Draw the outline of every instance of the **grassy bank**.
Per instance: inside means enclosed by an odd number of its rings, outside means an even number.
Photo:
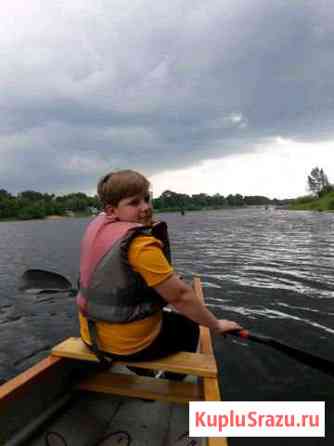
[[[334,191],[333,191],[326,194],[319,198],[314,197],[312,196],[308,196],[297,198],[294,202],[289,205],[289,210],[302,210],[325,211],[329,211],[334,212]]]

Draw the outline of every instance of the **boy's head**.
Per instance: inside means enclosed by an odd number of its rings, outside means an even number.
[[[149,182],[142,174],[132,170],[123,170],[110,173],[101,178],[97,187],[97,191],[99,198],[102,203],[107,214],[116,216],[119,220],[137,222],[145,224],[149,224],[152,216],[152,209],[150,201]]]

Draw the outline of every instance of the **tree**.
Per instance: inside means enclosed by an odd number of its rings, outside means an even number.
[[[31,190],[27,190],[18,194],[18,197],[26,201],[33,202],[39,201],[43,199],[43,194],[39,192]]]
[[[208,206],[208,200],[209,196],[207,194],[203,193],[198,193],[200,194],[193,194],[191,198],[192,198],[193,204],[199,208],[200,208]]]
[[[311,170],[310,175],[308,175],[308,189],[313,193],[314,193],[320,197],[322,191],[327,190],[329,190],[331,186],[329,182],[326,173],[325,175],[323,168],[319,169],[319,167],[316,167]]]
[[[0,189],[0,200],[3,199],[8,199],[12,197],[11,194],[4,189]]]
[[[247,205],[267,205],[271,203],[271,200],[264,196],[245,196],[244,199],[244,203]]]
[[[13,218],[17,217],[18,210],[18,206],[17,201],[14,197],[7,198],[5,199],[0,197],[0,219]]]
[[[245,204],[244,201],[243,196],[239,194],[234,194],[236,195],[229,194],[226,199],[229,206],[242,206]]]
[[[161,194],[160,199],[160,203],[161,207],[166,208],[173,208],[175,209],[180,208],[182,202],[182,198],[181,194],[168,190],[166,190]]]

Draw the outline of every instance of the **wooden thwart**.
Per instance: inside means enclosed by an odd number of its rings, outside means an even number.
[[[215,377],[217,376],[217,367],[213,355],[198,353],[180,352],[157,360],[147,361],[114,361],[114,364],[129,365],[145,369],[156,370],[161,370],[194,375],[196,376]],[[88,348],[81,339],[72,337],[55,346],[52,350],[52,355],[55,356],[97,362],[97,358]]]
[[[77,387],[77,389],[128,396],[151,399],[169,402],[186,403],[190,401],[203,400],[203,395],[200,388],[197,384],[186,382],[174,382],[164,379],[158,379],[134,375],[128,375],[121,373],[114,373],[102,372],[97,374],[92,378],[81,381]]]

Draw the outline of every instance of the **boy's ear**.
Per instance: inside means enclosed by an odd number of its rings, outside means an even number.
[[[110,205],[106,205],[104,209],[106,214],[108,215],[106,216],[114,216],[115,212],[114,213],[115,209],[114,207]]]

